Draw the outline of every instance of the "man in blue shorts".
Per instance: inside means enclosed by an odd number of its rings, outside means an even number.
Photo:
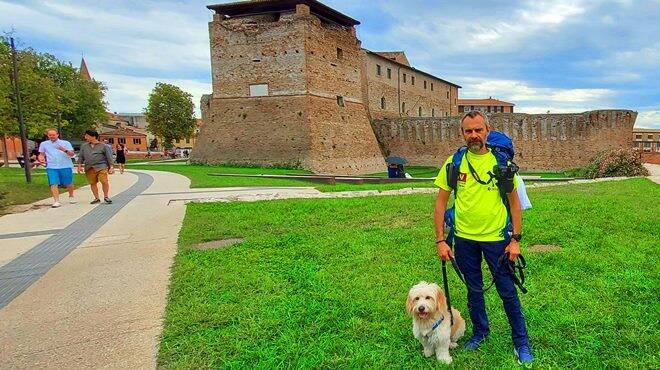
[[[59,199],[60,196],[58,186],[66,186],[69,194],[69,203],[75,204],[73,180],[73,164],[71,159],[75,154],[72,146],[69,141],[59,139],[59,135],[57,130],[51,128],[46,130],[47,140],[41,143],[39,147],[39,161],[43,162],[45,157],[48,180],[54,201],[51,207],[56,208],[61,206]]]

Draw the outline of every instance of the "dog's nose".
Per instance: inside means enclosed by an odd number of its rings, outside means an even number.
[[[418,309],[419,312],[423,312],[425,311],[425,307],[424,306],[420,306]]]

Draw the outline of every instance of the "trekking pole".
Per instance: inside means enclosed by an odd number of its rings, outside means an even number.
[[[454,322],[453,315],[451,307],[450,297],[447,278],[446,261],[443,260],[442,263],[443,286],[444,287],[445,295],[450,316],[450,323],[453,327]]]

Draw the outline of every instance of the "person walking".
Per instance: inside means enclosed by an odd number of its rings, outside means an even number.
[[[54,200],[51,207],[56,208],[61,207],[59,190],[59,186],[66,186],[69,196],[69,203],[72,204],[76,203],[74,196],[73,175],[73,163],[71,159],[75,154],[72,146],[70,142],[65,140],[59,139],[59,134],[57,130],[50,128],[46,130],[47,140],[43,141],[39,146],[38,153],[39,151],[38,161],[42,163],[46,162],[46,170],[51,193]],[[30,165],[27,161],[25,165]]]
[[[507,223],[508,213],[492,173],[498,161],[485,144],[490,131],[487,118],[482,112],[472,111],[465,114],[461,121],[462,131],[467,147],[457,175],[456,189],[454,225],[455,259],[468,285],[468,306],[473,327],[473,335],[463,347],[469,350],[475,350],[480,347],[489,334],[489,323],[485,307],[481,262],[484,257],[495,280],[495,286],[503,304],[510,325],[515,354],[519,363],[526,365],[532,364],[534,358],[532,354],[525,320],[512,276],[499,266],[500,257],[507,254],[510,261],[515,261],[520,254],[520,246],[522,222],[521,206],[517,193],[518,179],[513,179],[513,190],[505,194],[509,204],[512,229],[512,234],[503,231]],[[434,216],[436,236],[437,254],[441,260],[448,261],[454,254],[444,238],[445,210],[452,189],[445,168],[452,163],[453,156],[450,156],[441,168],[435,183],[439,188]]]
[[[99,141],[99,133],[93,130],[86,130],[84,137],[86,142],[81,145],[78,161],[77,173],[82,173],[83,169],[95,199],[90,204],[96,204],[100,203],[98,188],[97,183],[101,182],[105,203],[109,204],[113,202],[109,197],[109,183],[108,174],[113,174],[113,157],[111,148],[107,145]]]
[[[126,149],[124,144],[119,144],[119,147],[117,148],[116,155],[116,159],[115,161],[117,165],[118,163],[120,174],[123,174],[124,172],[126,160],[125,153]]]

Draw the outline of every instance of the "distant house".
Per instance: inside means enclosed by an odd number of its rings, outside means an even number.
[[[513,113],[514,104],[489,97],[488,99],[458,99],[458,112],[461,113],[468,112],[472,110],[477,110],[486,113]]]
[[[100,134],[100,141],[108,140],[108,144],[112,145],[114,151],[120,144],[124,144],[127,150],[134,151],[146,152],[148,144],[147,141],[147,135],[131,128],[127,127],[119,127],[117,129]]]
[[[633,128],[633,146],[639,149],[644,152],[660,152],[660,129],[638,128]]]
[[[200,130],[200,128],[203,124],[203,119],[196,119],[196,128],[193,133],[192,137],[173,141],[172,144],[174,148],[189,149],[193,149],[195,145],[197,136]],[[162,140],[159,141],[162,143]]]

